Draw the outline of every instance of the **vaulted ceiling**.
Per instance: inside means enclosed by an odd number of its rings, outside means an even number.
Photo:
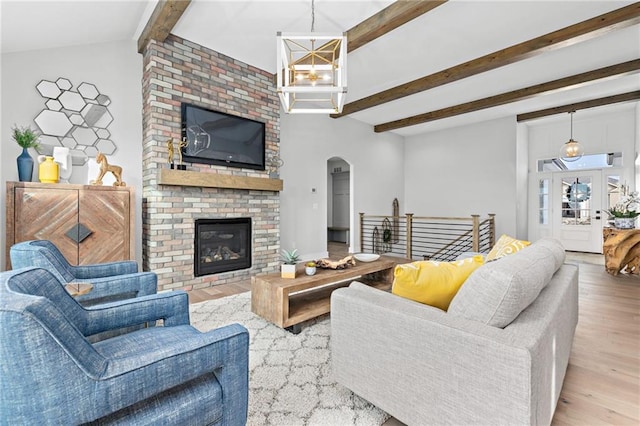
[[[401,25],[350,51],[348,58],[348,98],[343,115],[371,124],[376,131],[392,131],[406,136],[501,117],[518,115],[522,119],[536,117],[535,112],[555,108],[539,114],[564,112],[568,109],[607,103],[612,96],[616,102],[637,100],[640,94],[640,3],[625,1],[425,1],[416,2],[315,0],[315,29],[319,32],[349,31],[352,39],[376,26]],[[307,32],[311,24],[311,0],[268,1],[262,0],[243,1],[191,0],[171,12],[177,21],[170,32],[275,74],[275,35],[277,31]],[[155,8],[155,2],[66,2],[62,1],[22,2],[1,0],[2,53],[78,44],[130,39],[138,40]],[[407,23],[398,22],[393,12],[410,12],[407,3],[420,10]],[[23,24],[28,15],[30,22],[40,22],[25,31]],[[356,25],[372,16],[365,31]],[[170,13],[163,22],[172,22]]]

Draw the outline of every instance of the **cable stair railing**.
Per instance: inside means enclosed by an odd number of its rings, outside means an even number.
[[[480,215],[474,215],[464,218],[430,217],[419,217],[409,213],[402,216],[377,216],[360,213],[360,237],[361,251],[399,256],[417,260],[453,261],[461,254],[467,252],[488,252],[495,242],[495,214],[489,214],[487,218],[481,220]]]
[[[479,252],[488,251],[493,245],[495,240],[494,215],[490,213],[490,217],[479,223],[479,215],[472,215],[473,221],[473,228],[462,235],[429,257],[425,256],[425,260],[451,261],[456,259],[462,254],[466,252]]]

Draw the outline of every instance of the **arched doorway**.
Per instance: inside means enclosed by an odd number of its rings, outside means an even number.
[[[352,168],[348,162],[339,157],[331,157],[327,162],[327,249],[330,257],[335,258],[344,257],[349,252],[352,230],[352,217],[353,219],[351,192]]]

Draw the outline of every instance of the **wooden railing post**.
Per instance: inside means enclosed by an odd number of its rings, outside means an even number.
[[[406,216],[406,257],[410,259],[412,259],[412,225],[413,214],[411,213],[407,213]]]
[[[496,241],[495,236],[495,214],[488,213],[490,214],[488,214],[491,226],[490,227],[490,247],[494,246]]]
[[[479,219],[480,215],[475,214],[473,215],[472,216],[473,225],[472,236],[472,251],[477,252],[481,251],[480,250],[480,223]]]
[[[364,243],[364,217],[365,213],[361,212],[359,213],[360,221],[359,233],[360,235],[360,252],[365,252]]]

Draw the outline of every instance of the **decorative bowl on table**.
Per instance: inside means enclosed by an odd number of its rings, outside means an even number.
[[[379,254],[365,253],[356,253],[358,254],[354,254],[354,256],[358,261],[365,262],[371,262],[379,259],[380,255]]]

